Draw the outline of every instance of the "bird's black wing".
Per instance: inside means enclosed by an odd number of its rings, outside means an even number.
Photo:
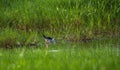
[[[52,39],[51,37],[47,37],[43,34],[42,34],[45,39],[53,40]]]

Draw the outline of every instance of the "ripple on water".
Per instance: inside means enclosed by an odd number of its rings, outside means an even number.
[[[47,52],[59,52],[61,50],[50,50]]]

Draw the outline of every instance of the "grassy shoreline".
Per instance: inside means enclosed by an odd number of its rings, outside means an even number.
[[[57,38],[60,38],[68,40],[77,41],[82,40],[93,39],[96,37],[102,38],[103,37],[110,36],[108,37],[119,36],[120,34],[120,4],[120,0],[112,0],[114,1],[108,0],[74,0],[76,1],[70,0],[34,0],[10,0],[12,1],[1,0],[0,3],[1,8],[0,9],[0,43],[5,43],[6,41],[9,45],[9,43],[12,39],[14,45],[14,41],[22,42],[26,42],[29,43],[31,39],[32,38],[36,38],[32,36],[35,36],[37,32],[38,34],[37,38],[38,37],[40,37],[41,33],[44,33],[49,36],[53,36]]]

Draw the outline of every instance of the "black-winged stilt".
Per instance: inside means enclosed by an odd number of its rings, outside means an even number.
[[[45,44],[47,49],[50,43],[54,43],[55,45],[55,38],[49,37],[48,37],[43,34],[43,36],[45,40]]]

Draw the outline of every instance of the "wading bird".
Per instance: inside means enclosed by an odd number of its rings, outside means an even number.
[[[50,43],[54,43],[55,45],[55,39],[50,37],[48,37],[43,34],[43,36],[45,40],[45,44],[47,49]]]

